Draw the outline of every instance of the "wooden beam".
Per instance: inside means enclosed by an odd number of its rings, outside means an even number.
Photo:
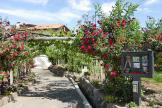
[[[30,39],[33,40],[40,40],[44,41],[53,40],[75,40],[77,38],[75,37],[49,37],[43,36],[41,37],[34,37]]]

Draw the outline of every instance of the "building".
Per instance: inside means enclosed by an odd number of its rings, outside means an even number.
[[[30,28],[35,26],[37,26],[33,24],[29,24],[18,22],[16,24],[16,28],[19,29],[25,29]]]
[[[70,31],[65,25],[61,24],[41,24],[43,25],[38,25],[31,27],[27,28],[29,29],[38,31],[37,30],[39,31],[40,29],[41,31],[44,30],[50,30],[48,29],[55,31],[62,31],[66,32]]]

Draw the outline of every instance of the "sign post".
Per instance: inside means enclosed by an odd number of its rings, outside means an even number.
[[[151,78],[153,77],[154,67],[154,58],[153,51],[141,51],[137,52],[129,51],[124,51],[126,52],[122,52],[121,61],[121,65],[123,74],[126,76],[132,76],[133,80],[132,84],[133,86],[133,98],[135,99],[133,99],[135,103],[136,103],[139,107],[141,103],[141,79],[139,78],[144,77]]]
[[[132,84],[133,82],[133,99],[135,103],[139,106],[141,103],[141,81],[139,77],[134,77],[133,80]]]

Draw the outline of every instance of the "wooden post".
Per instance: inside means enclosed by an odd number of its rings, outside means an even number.
[[[100,81],[102,81],[103,67],[101,66],[100,66]]]
[[[14,84],[13,83],[13,71],[8,72],[10,73],[10,85]]]

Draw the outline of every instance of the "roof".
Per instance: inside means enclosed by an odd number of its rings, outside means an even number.
[[[42,25],[37,25],[32,28],[37,29],[44,29],[57,28],[65,27],[65,25],[61,24],[40,24]]]

